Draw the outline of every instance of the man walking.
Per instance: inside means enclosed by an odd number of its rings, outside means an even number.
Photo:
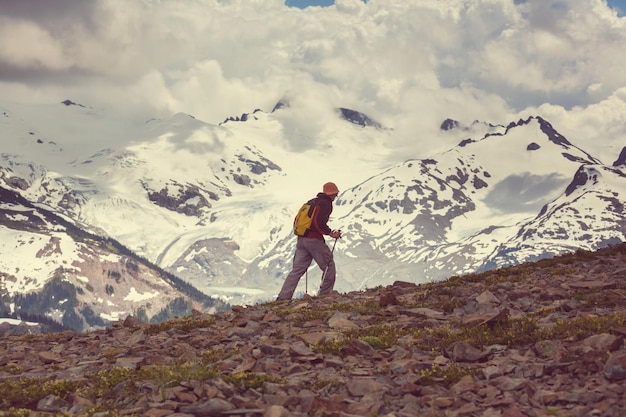
[[[302,236],[298,235],[292,269],[285,280],[277,300],[287,300],[291,299],[300,279],[314,260],[323,272],[322,280],[318,295],[329,294],[333,289],[335,281],[336,271],[332,252],[324,241],[324,235],[328,235],[332,238],[337,239],[341,237],[341,230],[332,230],[327,224],[333,208],[332,204],[339,192],[337,187],[332,181],[323,185],[323,192],[318,193],[316,197],[308,202],[312,208],[312,220],[311,225]]]

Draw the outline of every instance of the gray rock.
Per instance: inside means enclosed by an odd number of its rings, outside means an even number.
[[[620,381],[626,379],[626,352],[620,352],[609,357],[605,364],[603,371],[606,378],[611,381]]]
[[[489,352],[484,352],[465,342],[457,342],[450,346],[446,350],[447,356],[451,359],[457,362],[476,362],[482,360]]]
[[[58,412],[62,409],[68,406],[68,402],[58,396],[54,395],[49,395],[42,399],[37,402],[37,410],[47,412]]]
[[[213,398],[201,404],[185,405],[180,407],[179,410],[181,413],[190,414],[196,416],[219,417],[225,412],[232,410],[236,408],[233,404],[225,400],[218,398]]]

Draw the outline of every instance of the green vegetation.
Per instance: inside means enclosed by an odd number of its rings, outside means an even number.
[[[196,319],[192,316],[186,316],[184,317],[161,322],[149,325],[145,330],[146,334],[156,334],[162,332],[173,330],[179,330],[188,333],[196,329],[209,327],[215,324],[216,320],[214,316],[208,316]]]
[[[414,347],[435,354],[442,354],[447,347],[457,342],[463,341],[470,344],[479,349],[488,346],[498,344],[514,348],[545,340],[562,339],[581,340],[589,336],[603,332],[608,332],[617,326],[626,326],[626,313],[615,313],[604,317],[589,316],[568,321],[558,320],[552,328],[546,329],[537,326],[537,318],[530,316],[506,319],[492,327],[486,326],[464,326],[452,327],[448,326],[428,327],[417,329],[402,329],[390,324],[342,331],[343,337],[317,344],[312,347],[315,352],[343,355],[343,348],[353,339],[363,340],[376,349],[386,349],[395,345],[400,338],[405,338]]]
[[[467,375],[474,375],[474,370],[463,368],[456,364],[452,364],[444,367],[435,365],[431,368],[420,371],[418,380],[421,385],[431,385],[436,382],[448,387],[459,381],[463,377]]]
[[[309,308],[286,308],[281,306],[280,303],[274,302],[267,304],[276,307],[276,313],[282,318],[297,325],[301,325],[308,322],[312,322],[317,320],[326,321],[336,312],[347,312],[353,314],[357,314],[366,315],[375,314],[381,311],[380,307],[377,300],[367,300],[359,302],[339,302],[323,307],[317,307],[313,309]]]
[[[163,366],[149,366],[137,370],[121,367],[100,370],[86,375],[85,379],[80,381],[60,380],[54,380],[39,378],[24,378],[0,381],[0,410],[12,410],[14,414],[20,410],[35,409],[38,401],[52,394],[68,400],[72,394],[99,403],[98,408],[91,411],[111,411],[120,406],[119,399],[124,398],[127,402],[136,398],[140,391],[138,386],[148,383],[159,388],[163,396],[166,388],[178,385],[183,381],[204,381],[214,379],[221,379],[238,387],[243,391],[249,388],[260,390],[265,382],[281,383],[285,380],[262,373],[249,372],[232,374],[224,374],[202,363],[178,364]]]
[[[163,322],[169,319],[176,317],[180,317],[185,316],[190,314],[192,310],[192,302],[182,297],[179,297],[174,299],[164,308],[158,313],[150,320],[152,323],[156,323]]]
[[[19,408],[31,409],[36,407],[38,401],[43,398],[49,395],[56,395],[62,398],[67,399],[71,393],[75,392],[82,384],[81,382],[65,380],[53,380],[42,378],[19,378],[0,381],[0,409]]]
[[[204,364],[212,364],[228,358],[238,353],[236,350],[229,350],[218,348],[202,352],[200,356]]]

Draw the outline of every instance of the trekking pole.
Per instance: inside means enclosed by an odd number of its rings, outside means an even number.
[[[327,264],[326,268],[325,268],[321,279],[322,281],[322,283],[324,279],[329,266],[329,264]],[[338,238],[335,238],[335,240],[331,251],[331,255],[333,254]]]

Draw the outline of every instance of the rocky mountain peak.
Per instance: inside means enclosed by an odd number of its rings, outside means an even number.
[[[458,127],[459,126],[459,122],[455,120],[448,118],[442,122],[442,123],[440,127],[441,130],[446,131],[452,130]]]
[[[272,113],[283,108],[288,108],[290,105],[289,100],[285,98],[284,98],[280,100],[273,106]]]
[[[621,152],[618,158],[613,164],[613,166],[615,166],[626,165],[626,147],[624,147]]]
[[[77,106],[82,107],[84,108],[85,106],[81,104],[71,101],[73,100],[67,99],[61,102],[61,104],[63,104],[66,106]]]
[[[379,129],[383,127],[381,124],[365,114],[358,111],[346,108],[340,107],[338,110],[342,118],[343,119],[357,125],[364,127],[374,127]]]

